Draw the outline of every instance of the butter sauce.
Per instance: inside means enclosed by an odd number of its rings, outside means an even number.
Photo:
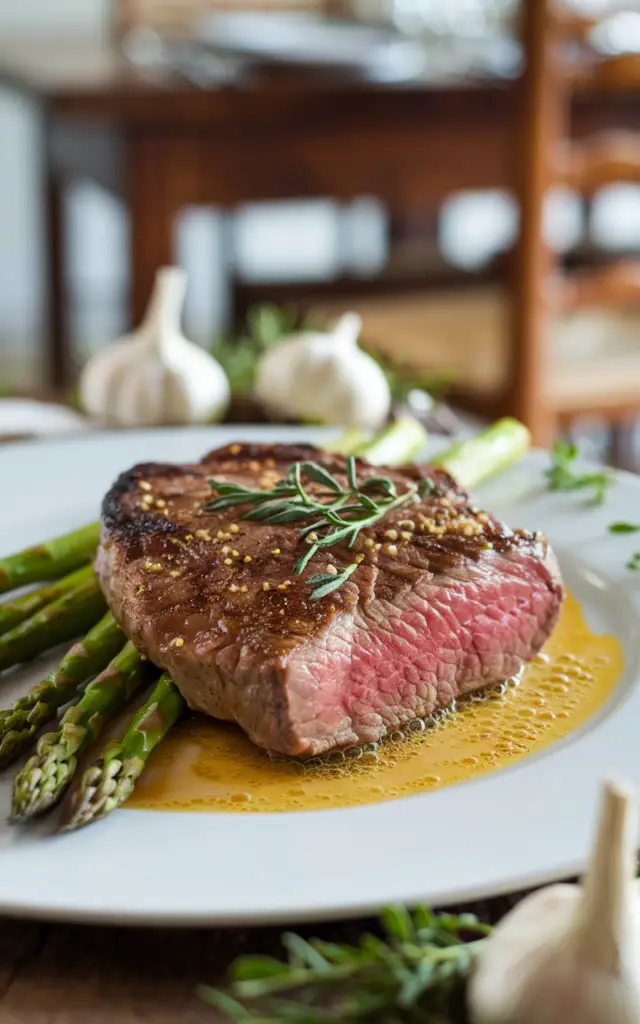
[[[273,812],[337,808],[375,803],[466,781],[513,764],[556,743],[578,729],[602,707],[613,692],[623,671],[623,656],[617,637],[592,633],[575,598],[568,595],[559,623],[542,654],[515,680],[508,681],[492,691],[461,702],[429,725],[419,722],[380,744],[332,754],[320,762],[301,765],[285,761],[272,761],[232,725],[193,715],[177,726],[155,752],[126,807],[155,810]]]

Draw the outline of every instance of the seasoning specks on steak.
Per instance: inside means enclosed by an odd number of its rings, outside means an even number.
[[[300,577],[292,570],[305,549],[298,524],[268,524],[242,520],[243,506],[215,514],[202,511],[212,494],[208,480],[213,477],[269,490],[294,461],[313,460],[326,467],[341,483],[346,482],[345,459],[306,446],[238,444],[216,450],[194,465],[142,464],[121,476],[104,500],[97,571],[111,611],[138,649],[171,675],[192,708],[238,723],[258,746],[286,755],[309,757],[341,746],[378,740],[390,729],[449,704],[458,697],[511,677],[540,650],[556,623],[562,600],[562,586],[554,555],[543,535],[511,530],[475,506],[444,472],[428,468],[384,469],[401,492],[420,477],[429,476],[436,486],[433,494],[402,507],[359,535],[355,549],[365,556],[347,583],[323,599],[312,601],[308,578],[333,566],[339,571],[353,561],[353,552],[341,543],[317,553]],[[379,476],[381,470],[359,460],[358,477]]]

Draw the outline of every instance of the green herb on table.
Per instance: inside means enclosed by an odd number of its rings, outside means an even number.
[[[628,534],[640,532],[640,525],[622,521],[611,523],[609,527],[609,532],[616,534]],[[627,563],[627,568],[631,571],[636,571],[640,570],[640,552],[636,552]]]
[[[223,992],[207,987],[200,988],[202,998],[239,1024],[273,1024],[280,1020],[292,1024],[330,1024],[337,1021],[404,1022],[436,1020],[430,1014],[448,1014],[456,1002],[475,958],[492,929],[471,915],[436,915],[426,908],[418,908],[412,915],[403,907],[393,907],[384,912],[382,922],[384,938],[365,934],[356,947],[313,939],[307,941],[296,935],[284,935],[283,941],[288,957],[285,963],[268,956],[244,956],[231,966],[229,988]]]
[[[272,346],[278,344],[299,327],[299,318],[296,312],[289,307],[280,307],[273,305],[262,305],[249,309],[246,328],[239,336],[221,335],[215,341],[211,351],[225,371],[229,380],[232,394],[236,398],[246,397],[252,393],[259,358]]]
[[[395,509],[433,493],[434,486],[431,480],[425,479],[398,494],[395,483],[389,477],[379,476],[358,482],[356,458],[349,456],[346,467],[348,484],[345,488],[325,469],[315,462],[299,462],[292,465],[285,476],[270,491],[252,490],[237,483],[213,479],[208,482],[218,497],[204,505],[204,512],[219,513],[235,506],[250,505],[256,506],[244,514],[243,519],[273,524],[293,523],[311,518],[315,520],[300,530],[300,536],[310,545],[293,570],[299,576],[317,552],[344,541],[352,549],[361,530],[373,526]],[[308,580],[313,590],[312,599],[321,598],[336,590],[348,579],[364,556],[359,555],[341,572],[317,575]],[[312,497],[305,488],[303,478],[321,485],[322,489]]]
[[[581,490],[591,491],[593,504],[603,504],[607,490],[612,481],[610,474],[606,472],[595,472],[581,473],[577,471],[575,464],[579,454],[578,449],[575,444],[559,440],[554,445],[552,451],[552,463],[546,474],[550,490],[567,492]]]

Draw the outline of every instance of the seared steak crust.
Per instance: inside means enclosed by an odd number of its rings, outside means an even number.
[[[300,524],[274,525],[242,520],[243,506],[215,514],[202,511],[212,494],[208,479],[215,477],[269,490],[294,461],[317,461],[345,482],[345,459],[306,446],[243,444],[218,449],[194,465],[144,464],[122,475],[103,500],[103,532],[96,568],[111,611],[140,651],[171,674],[190,706],[218,718],[236,721],[258,745],[289,756],[310,756],[341,746],[376,740],[397,725],[445,706],[458,697],[512,676],[542,648],[558,617],[563,591],[555,559],[543,535],[511,530],[475,506],[444,472],[427,468],[379,470],[359,460],[358,477],[389,475],[401,493],[412,482],[428,475],[436,486],[433,494],[402,507],[360,534],[354,550],[364,556],[357,570],[341,588],[322,599],[310,600],[309,578],[333,565],[339,570],[354,561],[354,553],[341,544],[317,553],[300,577],[292,569],[306,547],[299,536]]]

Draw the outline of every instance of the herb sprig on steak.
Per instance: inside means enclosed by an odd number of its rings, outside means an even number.
[[[381,476],[369,477],[358,483],[356,458],[350,455],[346,462],[347,486],[343,486],[328,470],[314,462],[298,462],[290,466],[285,476],[276,482],[272,490],[253,490],[239,483],[222,480],[210,480],[209,484],[219,497],[204,504],[204,512],[222,512],[237,506],[254,505],[241,518],[269,524],[294,523],[311,518],[315,521],[300,530],[300,538],[309,544],[308,549],[297,561],[293,571],[297,575],[301,574],[314,556],[321,550],[345,541],[350,549],[354,547],[362,530],[373,526],[396,509],[424,498],[435,489],[428,476],[415,483],[410,483],[399,495],[393,479]],[[307,581],[312,588],[311,600],[323,598],[339,588],[351,576],[365,556],[360,553],[340,574],[332,564],[329,571],[312,577]],[[312,495],[305,488],[303,477],[323,488]]]

